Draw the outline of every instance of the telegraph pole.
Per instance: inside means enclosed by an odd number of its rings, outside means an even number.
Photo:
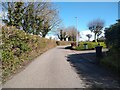
[[[76,27],[77,31],[76,36],[76,46],[78,46],[78,26],[77,28],[78,21],[77,17],[75,17],[76,19]]]

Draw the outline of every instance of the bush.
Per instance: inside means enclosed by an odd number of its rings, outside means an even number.
[[[120,72],[120,58],[119,60],[120,56],[119,58],[120,54],[119,55],[120,51],[120,20],[118,20],[118,22],[112,25],[108,28],[105,29],[105,34],[107,47],[109,48],[109,54],[107,54],[107,56],[102,59],[101,62],[104,66],[105,65],[110,68],[116,70],[114,71]]]
[[[116,51],[120,51],[120,20],[117,21],[119,22],[115,24],[110,26],[109,28],[106,28],[105,32],[106,42],[107,46],[111,49],[114,48],[112,49],[116,49]]]
[[[98,43],[97,42],[80,42],[78,47],[76,47],[76,50],[85,50],[84,46],[86,44],[88,48],[86,50],[92,50],[96,48],[94,47],[98,46]],[[99,45],[104,47],[102,48],[106,48],[106,46],[104,42],[98,42],[101,44]]]
[[[71,47],[76,46],[76,44],[77,43],[73,42],[71,43]]]
[[[120,74],[119,71],[120,73],[120,62],[119,58],[120,54],[119,54],[115,52],[114,53],[114,54],[110,52],[109,53],[109,54],[101,60],[101,64],[105,66],[106,67],[107,67],[112,70]]]
[[[56,44],[59,45],[60,45],[60,41],[56,41]]]

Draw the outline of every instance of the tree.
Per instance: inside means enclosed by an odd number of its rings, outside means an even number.
[[[105,42],[105,36],[101,36],[98,40],[98,41],[103,42]]]
[[[67,37],[68,39],[68,41],[76,41],[76,37],[78,33],[78,39],[80,37],[79,33],[75,27],[73,26],[71,26],[66,28],[62,27],[62,28],[57,30],[57,35],[60,40],[64,40],[62,39],[66,40]]]
[[[24,6],[25,8],[23,19],[23,24],[22,25],[23,29],[25,32],[35,34],[35,29],[34,31],[35,27],[35,22],[34,9],[34,3],[32,2],[28,2],[27,4],[26,2]]]
[[[67,36],[66,32],[61,29],[59,32],[59,34],[57,34],[58,38],[62,41],[62,40],[66,41]]]
[[[99,41],[99,37],[102,33],[102,31],[100,31],[99,33],[98,31],[97,37],[97,41]]]
[[[50,7],[53,5],[49,3],[47,3],[46,5],[46,9],[45,7],[44,9],[41,13],[40,15],[44,21],[43,22],[43,26],[41,30],[41,36],[45,37],[48,32],[54,29],[59,25],[61,21],[58,16],[58,12],[54,7]],[[43,32],[44,32],[44,33],[43,34]]]
[[[117,20],[118,22],[112,25],[108,28],[105,28],[105,33],[106,43],[109,48],[112,48],[116,50],[116,51],[120,51],[120,20]]]
[[[94,20],[90,22],[89,21],[88,27],[90,31],[94,33],[94,40],[97,42],[96,36],[100,36],[99,35],[101,32],[104,26],[104,21],[100,19],[95,19],[97,20]]]
[[[66,29],[67,31],[69,41],[76,41],[76,37],[79,32],[77,30],[74,26],[71,26]]]
[[[15,26],[16,28],[20,29],[22,25],[22,20],[23,20],[23,12],[24,12],[24,8],[23,8],[23,5],[24,3],[23,2],[9,2],[7,3],[8,6],[7,6],[7,9],[8,9],[8,19],[3,19],[3,22],[5,22],[8,26]],[[5,5],[3,4],[3,5]],[[4,7],[5,7],[5,6]]]
[[[2,20],[6,25],[11,26],[13,25],[13,20],[12,19],[13,11],[12,13],[13,7],[13,3],[12,2],[8,2],[6,3],[2,3],[2,6],[4,10],[7,9],[8,13],[7,17],[9,18],[7,19],[6,20],[4,15],[4,18]]]
[[[90,38],[93,36],[90,34],[85,35],[88,37],[88,41],[90,41]]]
[[[23,29],[25,32],[33,34],[43,36],[41,37],[45,37],[49,31],[50,31],[56,27],[60,22],[61,21],[58,16],[58,11],[53,7],[52,3],[48,2],[23,2],[25,3],[21,2],[8,2],[7,5],[8,5],[7,7],[8,11],[8,15],[7,19],[2,20],[8,25],[11,26],[15,26],[19,29]],[[4,5],[3,3],[4,7],[5,9],[6,7],[5,3]]]
[[[18,28],[19,30],[22,25],[23,15],[24,9],[23,4],[25,3],[21,2],[15,2],[14,5],[14,12],[13,10],[14,16],[13,15],[14,18],[14,22],[13,26],[17,26],[15,27]]]

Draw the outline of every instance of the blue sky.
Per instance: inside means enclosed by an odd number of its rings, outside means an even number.
[[[70,26],[76,26],[76,21],[75,17],[78,17],[78,29],[80,32],[83,39],[84,40],[88,39],[86,38],[86,34],[91,33],[88,29],[87,25],[91,20],[100,18],[101,19],[105,21],[105,27],[107,27],[111,25],[112,24],[116,23],[116,21],[118,18],[118,2],[54,2],[55,5],[59,11],[59,15],[62,20],[63,26],[67,27]],[[0,12],[0,17],[2,17],[2,12],[1,14]],[[1,8],[1,4],[0,6]],[[1,9],[0,11],[1,12]]]
[[[87,26],[88,22],[94,19],[95,19],[99,18],[104,20],[105,22],[105,26],[108,26],[115,23],[116,21],[117,18],[118,20],[118,3],[116,2],[55,2],[55,4],[57,7],[59,11],[59,15],[63,22],[63,24],[65,27],[70,26],[76,26],[76,21],[75,17],[78,17],[78,28],[81,32],[81,30],[85,30],[88,29]],[[1,12],[0,16],[3,14]],[[1,8],[0,10],[1,11]]]
[[[116,21],[118,18],[118,3],[116,2],[55,2],[55,4],[56,4],[59,11],[59,15],[61,18],[65,27],[72,26],[76,26],[76,20],[75,18],[77,15],[78,19],[78,30],[81,31],[89,29],[87,27],[88,22],[94,19],[100,18],[101,19],[105,21],[105,26],[108,26],[112,24],[116,23]]]

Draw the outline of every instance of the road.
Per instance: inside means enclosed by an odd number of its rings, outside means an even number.
[[[82,81],[81,81],[79,77],[72,68],[69,63],[66,59],[68,57],[66,57],[68,52],[63,49],[63,47],[59,47],[52,49],[46,52],[37,58],[24,70],[16,75],[4,85],[3,86],[3,87],[8,88],[79,88],[84,87],[84,85]]]
[[[113,78],[113,75],[98,65],[91,63],[91,61],[86,59],[89,55],[95,52],[94,50],[92,51],[75,51],[67,49],[64,49],[65,46],[59,46],[57,47],[52,49],[46,52],[40,56],[38,57],[25,68],[24,70],[17,74],[11,79],[6,82],[3,86],[3,88],[83,88],[91,86],[91,87],[95,86],[93,87],[115,87],[119,86],[117,80]]]

